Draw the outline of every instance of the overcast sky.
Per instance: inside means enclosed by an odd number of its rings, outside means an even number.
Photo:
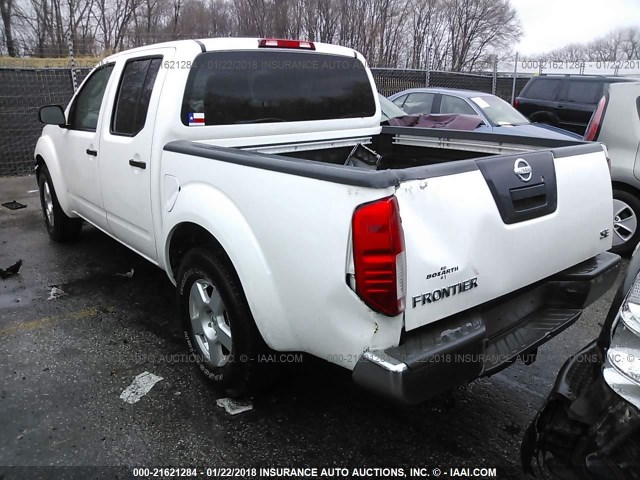
[[[510,0],[518,12],[523,28],[524,34],[520,43],[515,49],[522,54],[527,55],[547,52],[574,42],[587,42],[603,35],[619,27],[632,26],[640,26],[640,0]]]

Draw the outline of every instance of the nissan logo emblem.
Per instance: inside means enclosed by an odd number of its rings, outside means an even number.
[[[521,158],[518,158],[514,164],[514,172],[523,182],[527,182],[531,180],[532,176],[532,169],[528,162]]]

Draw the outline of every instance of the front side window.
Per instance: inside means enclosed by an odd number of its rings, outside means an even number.
[[[69,120],[70,128],[74,129],[94,131],[96,130],[103,97],[111,74],[113,69],[113,63],[100,68],[92,73],[90,77],[83,86],[81,90],[75,99],[70,110]]]
[[[184,95],[180,119],[184,125],[193,126],[304,121],[375,116],[375,103],[373,90],[365,69],[357,58],[306,52],[259,50],[228,52],[212,52],[200,54],[192,65]]]
[[[111,129],[112,133],[120,135],[134,136],[141,131],[145,124],[151,95],[156,78],[161,65],[162,58],[145,58],[147,59],[131,60],[126,63],[122,76],[115,102],[115,107]]]

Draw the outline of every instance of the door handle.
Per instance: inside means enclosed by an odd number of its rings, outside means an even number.
[[[87,149],[86,150],[86,154],[89,155],[96,157],[97,157],[98,153],[97,150]]]
[[[137,168],[146,169],[146,162],[142,161],[138,161],[131,159],[129,161],[129,165],[130,165]]]

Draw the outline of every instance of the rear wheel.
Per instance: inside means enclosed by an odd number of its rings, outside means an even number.
[[[257,329],[237,275],[226,256],[204,248],[194,248],[185,255],[178,273],[178,300],[179,312],[187,341],[202,372],[226,395],[236,397],[245,395],[258,389],[266,377],[258,374],[259,361],[258,355],[267,349]]]
[[[82,220],[78,218],[71,218],[66,215],[60,206],[49,172],[46,165],[42,165],[40,174],[38,178],[41,205],[46,227],[51,238],[55,241],[61,242],[77,240],[80,236],[82,227]]]
[[[640,201],[635,195],[624,190],[613,189],[613,244],[612,251],[619,254],[627,254],[632,252],[640,239],[640,231],[638,223],[640,216]]]

